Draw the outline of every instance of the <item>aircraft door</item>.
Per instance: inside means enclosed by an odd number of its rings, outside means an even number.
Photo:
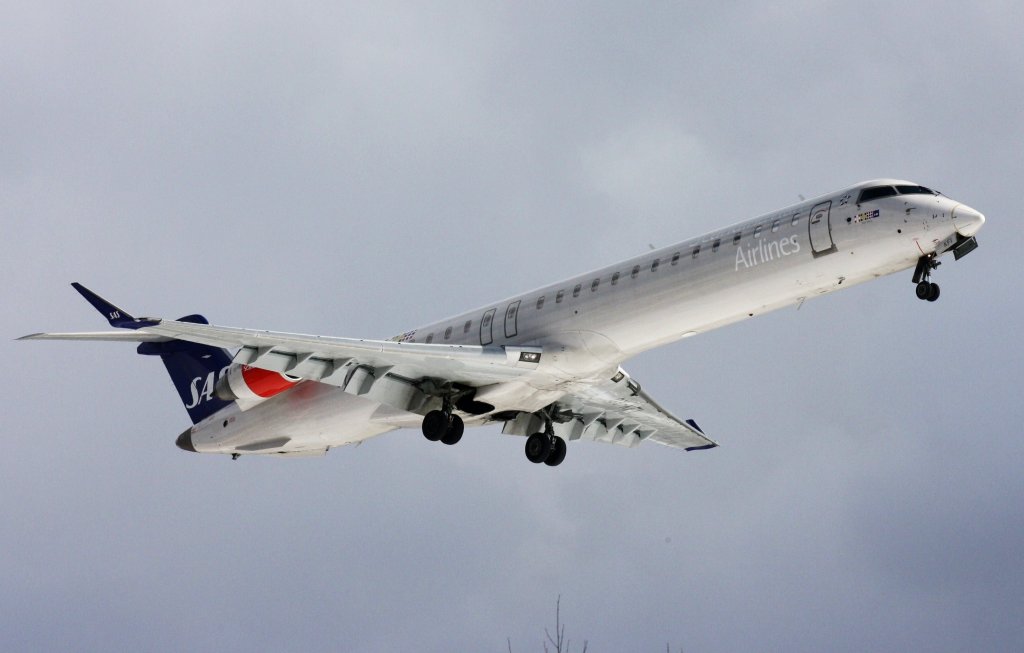
[[[831,236],[830,215],[831,201],[826,201],[814,206],[810,212],[808,221],[809,229],[809,236],[812,252],[815,257],[838,251]]]
[[[496,311],[497,310],[493,308],[485,312],[480,323],[480,342],[482,346],[486,346],[492,344],[493,340],[493,322]]]
[[[514,301],[508,305],[505,315],[504,329],[506,338],[514,338],[517,334],[517,322],[518,312],[521,301]]]

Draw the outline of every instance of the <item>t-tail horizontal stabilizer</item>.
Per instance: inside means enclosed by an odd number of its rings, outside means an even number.
[[[118,328],[136,329],[159,324],[161,320],[150,318],[136,318],[101,297],[78,282],[70,284],[95,308],[107,319],[111,326]]]
[[[30,334],[19,339],[123,341],[139,342],[138,354],[160,357],[193,423],[198,423],[233,403],[216,397],[214,392],[218,379],[231,364],[231,354],[223,348],[204,345],[147,332],[140,329],[159,325],[162,320],[155,318],[136,318],[98,295],[76,281],[70,285],[107,319],[110,325],[123,330],[106,332],[44,333]],[[201,315],[195,314],[180,318],[175,322],[207,325],[208,321]]]

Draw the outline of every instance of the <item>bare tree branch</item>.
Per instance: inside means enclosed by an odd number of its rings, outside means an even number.
[[[556,618],[553,632],[547,627],[544,628],[544,637],[542,640],[542,645],[544,653],[571,653],[571,641],[565,637],[566,627],[561,621],[560,607],[561,595],[558,595],[556,602]],[[589,645],[588,640],[583,640],[582,653],[587,653]],[[508,653],[512,653],[511,638],[507,637],[507,645]],[[670,653],[668,643],[666,646],[666,653]],[[554,647],[553,652],[550,647]]]
[[[560,594],[556,601],[556,622],[555,629],[556,637],[553,638],[547,628],[545,628],[545,634],[548,642],[555,647],[556,653],[567,653],[567,650],[563,651],[564,631],[564,627],[560,621]],[[547,651],[547,645],[545,642],[545,651]]]

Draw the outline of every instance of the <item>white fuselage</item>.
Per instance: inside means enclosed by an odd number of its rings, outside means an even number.
[[[874,278],[914,267],[921,257],[944,252],[956,237],[974,236],[984,219],[981,214],[946,197],[927,193],[899,195],[856,204],[860,190],[881,184],[910,184],[889,179],[864,183],[746,221],[718,231],[528,292],[405,333],[394,339],[419,343],[535,346],[544,349],[544,362],[525,380],[480,388],[476,398],[496,406],[496,411],[536,411],[556,401],[577,383],[614,374],[621,362],[646,350]],[[315,382],[306,382],[249,410],[217,416],[217,429],[194,426],[193,441],[198,451],[244,451],[245,443],[276,436],[289,439],[289,449],[315,451],[359,441],[399,427],[417,427],[422,417]],[[467,424],[486,422],[487,415],[467,419]],[[223,428],[223,420],[231,420],[231,428]]]

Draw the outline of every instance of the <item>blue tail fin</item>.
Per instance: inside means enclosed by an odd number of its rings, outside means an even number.
[[[136,318],[125,311],[112,304],[78,282],[70,284],[95,308],[106,318],[112,327],[131,329],[137,329],[147,326],[153,326],[159,323],[159,320],[148,318]]]
[[[193,423],[199,422],[232,403],[215,397],[215,387],[224,370],[232,364],[228,350],[174,339],[141,343],[136,351],[143,355],[158,355],[164,364]],[[71,284],[92,306],[104,316],[113,327],[135,330],[159,324],[161,320],[153,318],[136,318],[79,283]],[[178,321],[208,324],[207,320],[201,315],[188,315]]]
[[[159,355],[166,368],[193,423],[197,423],[232,403],[216,397],[214,391],[217,382],[223,372],[231,363],[231,358],[225,349],[178,340],[171,340],[162,342],[143,342],[137,349],[138,353],[144,355]],[[201,315],[190,315],[179,319],[178,321],[208,324],[207,320]]]

